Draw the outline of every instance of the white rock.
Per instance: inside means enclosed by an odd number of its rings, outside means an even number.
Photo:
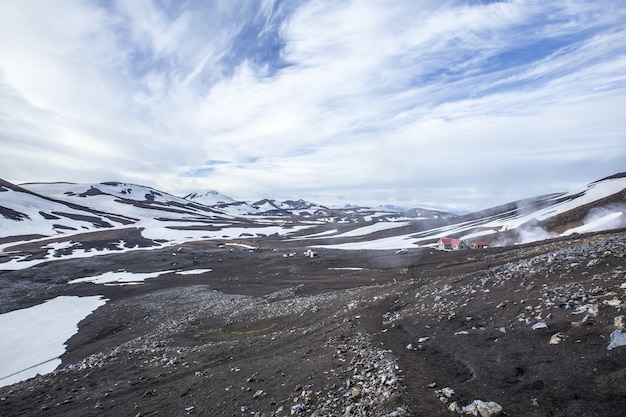
[[[561,332],[559,332],[551,336],[549,343],[550,344],[554,345],[558,344],[564,340],[565,340],[567,336],[563,333]]]
[[[541,329],[547,329],[548,327],[546,323],[544,322],[538,322],[532,326],[533,331],[534,330]]]
[[[462,407],[462,411],[467,415],[470,415],[484,417],[495,417],[501,415],[503,409],[498,403],[494,402],[485,402],[481,400],[474,400],[472,403],[466,406]]]
[[[440,392],[448,398],[451,398],[455,393],[454,389],[453,389],[449,387],[445,387],[440,390]]]
[[[460,413],[461,412],[461,408],[458,406],[457,402],[453,402],[448,406],[448,410],[452,412]]]
[[[611,300],[604,300],[602,303],[605,305],[615,307],[619,306],[621,304],[621,300],[617,299],[618,298],[614,298]]]
[[[617,347],[624,346],[626,346],[626,331],[616,330],[611,333],[610,338],[610,342],[607,348],[607,350],[611,350]]]

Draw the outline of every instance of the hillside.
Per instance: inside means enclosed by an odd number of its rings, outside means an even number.
[[[0,184],[2,238],[0,246],[0,327],[6,331],[0,341],[0,416],[180,415],[329,416],[451,416],[455,415],[592,416],[619,415],[626,406],[626,319],[626,232],[623,212],[626,178],[618,174],[570,192],[540,196],[463,216],[414,218],[378,209],[349,208],[321,213],[239,214],[227,207],[207,206],[146,187],[119,183],[91,184]],[[490,240],[487,250],[435,251],[434,247],[441,236]],[[308,204],[294,200],[291,209]]]
[[[414,209],[401,212],[363,207],[334,209],[301,200],[276,201],[266,199],[252,204],[238,202],[216,193],[194,194],[182,199],[148,187],[114,182],[91,184],[47,183],[14,185],[4,181],[0,183],[0,224],[4,241],[24,241],[38,237],[63,235],[69,237],[73,234],[134,227],[141,231],[142,236],[158,244],[175,244],[183,241],[279,234],[310,241],[309,245],[321,244],[343,249],[362,248],[374,249],[415,247],[434,244],[440,237],[453,237],[467,240],[486,239],[493,246],[520,243],[582,231],[605,230],[626,225],[626,217],[623,213],[626,199],[626,177],[620,173],[572,191],[530,198],[462,216],[456,216],[425,209]]]
[[[546,416],[614,415],[626,405],[626,394],[621,383],[626,375],[626,346],[607,349],[618,333],[616,317],[623,317],[626,297],[623,262],[626,251],[626,231],[564,238],[521,246],[452,253],[416,249],[404,255],[389,251],[357,251],[321,250],[317,258],[305,258],[297,247],[298,256],[286,258],[268,248],[250,252],[242,246],[219,247],[203,241],[184,245],[178,250],[158,249],[58,261],[0,275],[3,286],[20,284],[13,291],[24,307],[44,299],[105,297],[106,303],[81,321],[79,332],[69,340],[62,364],[54,373],[1,388],[1,415],[58,415],[71,416],[108,415],[301,415],[450,416],[449,408],[470,406],[475,400],[498,403],[505,415]],[[18,348],[22,357],[38,345]]]

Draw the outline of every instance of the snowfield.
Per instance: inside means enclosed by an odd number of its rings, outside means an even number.
[[[80,297],[70,296],[61,296],[32,307],[13,311],[0,315],[0,326],[3,330],[3,335],[0,341],[0,386],[10,385],[16,382],[30,378],[38,374],[45,374],[51,372],[61,364],[60,356],[65,352],[65,342],[78,331],[78,323],[109,300],[100,296]]]
[[[143,283],[146,279],[155,278],[161,275],[173,272],[174,271],[162,271],[151,273],[133,273],[125,271],[117,271],[115,272],[107,272],[103,274],[75,279],[68,282],[68,284],[74,284],[86,282],[97,284],[114,285],[131,285]]]

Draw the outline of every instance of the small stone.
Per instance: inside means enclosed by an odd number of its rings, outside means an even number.
[[[468,415],[478,416],[483,417],[495,417],[500,416],[503,410],[501,406],[497,403],[493,402],[485,402],[481,400],[474,400],[472,403],[466,406],[462,407],[462,412]]]
[[[626,321],[624,316],[622,315],[621,315],[614,318],[614,325],[616,328],[618,330],[623,332],[626,331]]]
[[[532,326],[532,330],[543,329],[547,329],[548,327],[546,323],[544,322],[538,322]]]
[[[549,344],[554,345],[558,344],[567,338],[567,337],[564,333],[560,332],[557,333],[551,336],[549,343]]]
[[[451,398],[455,393],[454,389],[453,389],[449,387],[445,387],[440,390],[442,394],[446,396],[447,398]]]
[[[437,382],[433,382],[429,384],[425,387],[430,388],[435,388],[437,384],[435,383]]]
[[[602,303],[605,305],[615,307],[619,306],[621,304],[621,300],[617,299],[618,298],[614,298],[611,300],[604,300]]]
[[[360,397],[361,395],[361,391],[359,389],[355,388],[354,387],[351,391],[351,397],[354,399],[356,399]]]
[[[297,404],[291,407],[291,415],[301,414],[304,410],[304,405],[302,404]]]
[[[607,350],[611,350],[617,347],[624,346],[626,346],[626,332],[618,330],[615,330],[611,333],[610,338],[610,343],[607,348]]]

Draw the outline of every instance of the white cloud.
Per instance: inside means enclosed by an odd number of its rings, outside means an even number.
[[[464,2],[406,2],[348,1],[173,3],[167,6],[147,1],[106,4],[66,2],[11,2],[0,7],[0,131],[3,165],[0,177],[17,181],[61,180],[82,182],[114,179],[145,184],[177,194],[209,188],[240,198],[305,197],[325,203],[356,202],[434,202],[481,207],[544,192],[561,191],[624,169],[626,121],[619,110],[626,106],[626,8],[613,2],[541,2],[520,0],[490,3]],[[206,161],[224,161],[214,166]]]

